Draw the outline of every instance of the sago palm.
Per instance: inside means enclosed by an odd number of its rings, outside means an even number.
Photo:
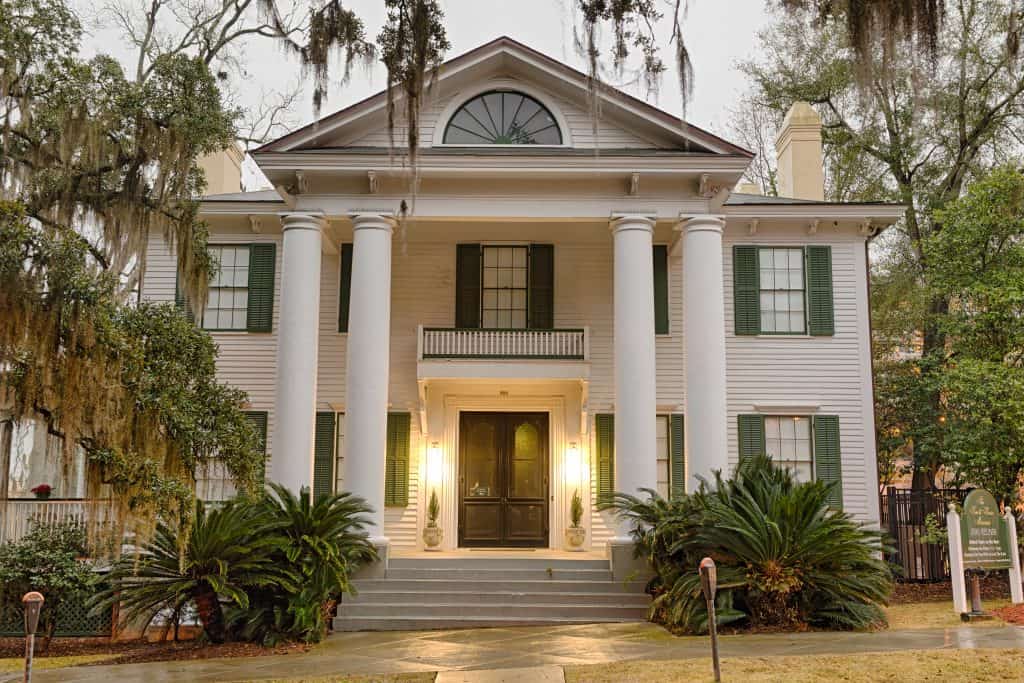
[[[265,508],[246,501],[229,502],[219,507],[208,507],[197,500],[194,518],[189,526],[173,525],[163,521],[158,522],[153,537],[141,547],[130,549],[114,565],[109,575],[110,588],[93,600],[101,609],[118,602],[124,623],[141,619],[146,627],[159,614],[178,614],[192,602],[207,638],[214,643],[224,642],[227,633],[222,601],[245,609],[250,604],[247,591],[272,585],[283,590],[296,590],[298,575],[287,566],[275,561],[275,555],[284,547],[284,539],[278,532],[283,523],[267,513]]]

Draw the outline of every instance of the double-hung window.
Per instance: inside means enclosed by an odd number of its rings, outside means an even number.
[[[487,246],[482,248],[483,256],[482,303],[482,327],[493,329],[522,329],[527,327],[528,277],[528,246]]]
[[[804,253],[802,248],[762,247],[759,250],[759,292],[761,325],[760,329],[762,333],[804,333],[806,328],[805,323],[805,298]]]
[[[811,435],[811,421],[808,417],[796,416],[766,416],[764,420],[765,438],[765,452],[777,464],[791,471],[799,481],[812,481],[814,477],[814,466]]]
[[[249,275],[250,249],[249,245],[230,246],[209,246],[210,253],[220,264],[220,268],[210,283],[208,301],[203,317],[203,328],[213,330],[247,330],[247,324],[249,297]]]

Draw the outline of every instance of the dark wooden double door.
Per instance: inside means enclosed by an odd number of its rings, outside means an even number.
[[[548,413],[462,412],[460,416],[459,511],[459,546],[464,547],[548,547]]]

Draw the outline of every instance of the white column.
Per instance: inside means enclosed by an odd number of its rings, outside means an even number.
[[[285,486],[297,494],[302,487],[312,489],[315,408],[317,384],[319,305],[322,239],[322,220],[315,215],[294,213],[283,215],[283,245],[275,397],[275,418],[269,479]]]
[[[709,478],[713,470],[727,471],[728,466],[725,325],[722,234],[725,223],[720,216],[704,215],[688,219],[680,227],[684,233],[683,295],[684,303],[684,339],[685,361],[687,489],[694,490],[700,485],[697,476]]]
[[[373,509],[368,532],[379,546],[388,543],[383,533],[386,440],[389,381],[392,219],[378,214],[361,214],[353,217],[354,229],[346,369],[345,434],[344,485],[347,490],[365,499]]]
[[[628,215],[614,219],[611,226],[614,243],[614,285],[615,471],[615,490],[636,495],[640,488],[657,489],[656,452],[656,369],[652,241],[654,221],[646,215]],[[620,525],[616,533],[616,541],[629,541],[629,525]]]
[[[954,609],[956,613],[962,614],[968,611],[968,603],[964,570],[960,517],[953,503],[950,503],[947,514],[948,549],[950,561],[951,579]]]

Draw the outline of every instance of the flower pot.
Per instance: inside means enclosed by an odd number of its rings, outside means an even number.
[[[565,530],[565,538],[567,547],[571,551],[583,551],[586,537],[586,530],[582,527],[570,527]]]
[[[39,492],[34,494],[36,499],[43,500],[49,499],[51,495],[51,492]]]
[[[422,537],[427,550],[438,550],[443,538],[443,529],[437,526],[426,526],[423,530]]]

